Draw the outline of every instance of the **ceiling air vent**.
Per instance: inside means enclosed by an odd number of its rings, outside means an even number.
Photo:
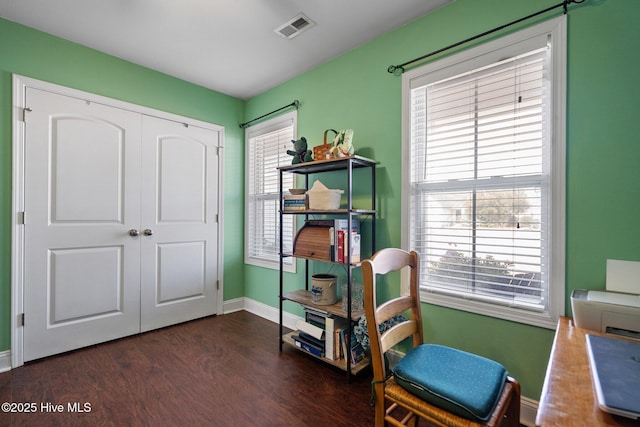
[[[309,29],[315,25],[315,23],[303,14],[299,14],[290,20],[286,23],[280,26],[274,30],[276,33],[288,39],[292,39],[301,33]]]

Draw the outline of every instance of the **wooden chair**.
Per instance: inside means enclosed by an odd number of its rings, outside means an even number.
[[[371,348],[371,360],[374,375],[372,391],[375,396],[375,426],[380,427],[385,426],[385,421],[394,426],[415,425],[418,416],[437,426],[500,426],[503,420],[510,426],[519,427],[520,407],[520,384],[506,374],[495,380],[494,394],[490,403],[494,409],[489,408],[485,420],[471,419],[441,408],[424,400],[400,385],[400,380],[396,372],[392,376],[385,362],[385,352],[408,337],[412,337],[412,349],[404,356],[403,360],[419,348],[425,351],[427,346],[433,346],[460,355],[463,359],[469,356],[502,366],[488,359],[446,347],[423,343],[421,308],[418,291],[419,257],[417,253],[393,248],[379,250],[371,259],[362,262],[362,270],[364,286],[364,301],[368,332]],[[376,276],[400,270],[407,274],[405,266],[409,271],[409,289],[400,296],[377,306],[376,301]],[[397,323],[381,333],[379,325],[399,314],[403,314],[407,320]],[[450,359],[446,358],[445,363],[438,366],[430,365],[437,375],[446,368],[455,369],[458,375],[457,367],[446,366]],[[474,387],[478,385],[476,379],[470,379]],[[473,375],[483,370],[472,368]],[[420,364],[425,359],[420,355]]]

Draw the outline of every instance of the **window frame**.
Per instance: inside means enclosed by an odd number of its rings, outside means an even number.
[[[410,194],[411,178],[410,174],[411,132],[411,88],[459,74],[462,66],[469,70],[500,61],[508,55],[514,56],[524,51],[533,50],[541,37],[547,37],[547,43],[551,48],[550,62],[551,94],[549,101],[551,110],[551,126],[542,130],[548,133],[551,145],[551,162],[548,173],[550,182],[548,199],[550,204],[550,215],[549,234],[551,243],[548,249],[549,268],[548,287],[549,303],[545,312],[529,311],[502,305],[432,292],[421,287],[420,296],[423,302],[531,325],[554,329],[560,316],[564,314],[565,305],[566,221],[566,43],[566,16],[561,16],[424,65],[404,73],[402,79],[402,219],[402,247],[409,250],[411,229]]]
[[[244,232],[244,260],[245,264],[277,270],[280,270],[280,261],[278,257],[271,261],[263,258],[254,257],[250,255],[252,236],[251,237],[250,217],[251,201],[252,195],[249,188],[250,184],[251,168],[250,162],[251,139],[284,129],[290,126],[293,126],[293,139],[297,139],[297,111],[292,111],[281,115],[272,119],[266,120],[260,123],[245,129],[245,193]],[[295,217],[290,215],[283,219],[292,221],[291,230],[291,234],[284,233],[282,238],[286,241],[289,240],[289,244],[292,246],[295,235]],[[296,273],[296,263],[293,257],[286,257],[283,263],[283,271],[292,273]],[[279,190],[275,194],[271,194],[267,197],[279,200]],[[278,211],[280,204],[278,202],[275,214],[279,215]],[[280,173],[275,171],[277,181]],[[278,166],[283,166],[291,163],[282,163]],[[276,239],[276,244],[279,245],[279,239]],[[285,146],[283,150],[290,149]]]

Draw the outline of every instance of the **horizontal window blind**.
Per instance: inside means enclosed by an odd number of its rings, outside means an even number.
[[[422,255],[421,284],[424,290],[537,311],[546,311],[547,298],[548,216],[548,175],[546,161],[550,149],[544,126],[549,121],[548,102],[548,54],[546,46],[529,52],[412,89],[410,95],[410,184],[411,246]]]
[[[248,193],[247,244],[246,250],[249,257],[255,259],[270,262],[279,262],[279,174],[278,167],[291,163],[291,156],[285,153],[294,138],[294,125],[290,123],[283,127],[250,137],[247,153],[248,162],[247,189]],[[293,229],[293,216],[285,216],[283,226],[283,252],[292,253]],[[284,189],[293,188],[293,174],[285,174],[283,185]],[[292,258],[284,258],[286,264],[292,264]]]

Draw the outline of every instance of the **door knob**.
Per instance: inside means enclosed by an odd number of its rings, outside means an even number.
[[[153,235],[153,231],[150,229],[145,229],[143,232],[143,233],[145,236],[149,236]]]
[[[129,235],[133,237],[135,237],[139,235],[139,231],[136,229],[130,229],[129,231]]]

